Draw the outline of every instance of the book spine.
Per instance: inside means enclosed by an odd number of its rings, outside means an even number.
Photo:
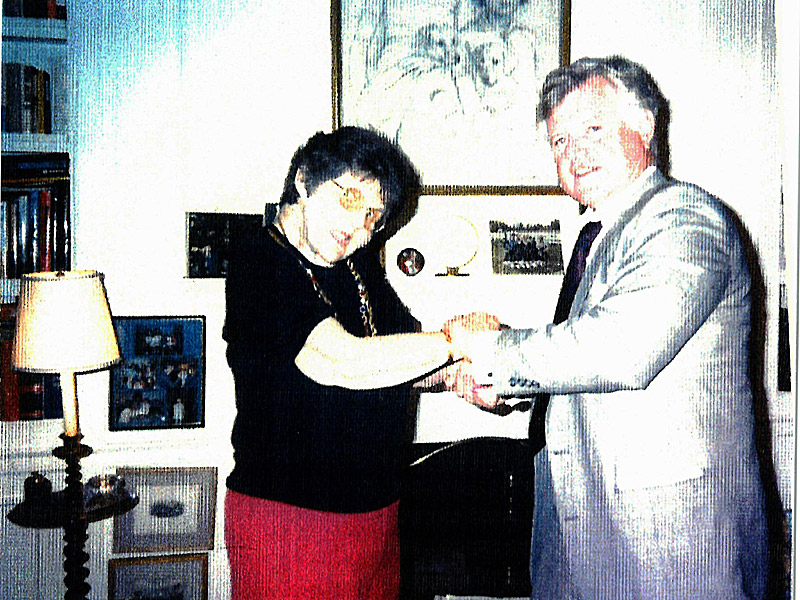
[[[44,387],[41,375],[26,373],[16,373],[18,389],[17,387],[19,414],[19,420],[41,420],[43,417],[43,405]]]
[[[0,308],[0,418],[5,421],[16,421],[20,418],[17,376],[11,365],[15,309],[15,304],[2,304]]]
[[[17,197],[7,203],[7,222],[6,226],[7,236],[7,244],[6,249],[7,259],[6,263],[9,278],[15,279],[19,276],[17,248],[18,244],[17,238],[18,234],[18,219],[19,203]]]
[[[3,63],[3,85],[6,91],[5,98],[6,115],[5,124],[5,131],[12,133],[18,133],[22,131],[22,87],[21,83],[22,79],[21,72],[22,66],[18,63]]]
[[[35,118],[36,112],[35,108],[36,104],[35,96],[36,80],[36,68],[29,65],[22,65],[22,106],[21,111],[22,117],[21,132],[34,133],[36,130]]]
[[[40,234],[39,209],[41,190],[32,190],[29,196],[28,207],[28,219],[27,223],[28,229],[27,235],[28,241],[28,245],[26,249],[26,266],[27,272],[34,272],[38,270],[40,259],[40,253],[39,238]]]
[[[38,239],[39,259],[38,270],[43,272],[52,271],[53,245],[53,232],[54,224],[52,212],[51,197],[50,189],[41,189],[39,195],[39,235]]]
[[[7,261],[6,250],[8,242],[7,229],[7,213],[8,201],[4,193],[0,202],[0,278],[5,279],[9,277],[7,267]]]
[[[30,200],[27,194],[18,196],[16,215],[16,222],[17,230],[16,234],[17,248],[16,255],[17,277],[29,271],[28,259],[29,253],[29,232],[30,228],[29,221],[29,204]]]
[[[42,407],[43,419],[63,418],[63,408],[61,398],[61,391],[58,375],[44,375],[42,379],[44,388],[43,392]]]

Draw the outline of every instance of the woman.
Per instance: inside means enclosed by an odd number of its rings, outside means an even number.
[[[397,599],[399,574],[397,512],[409,383],[438,369],[450,361],[450,346],[442,333],[411,333],[416,325],[386,282],[374,252],[360,249],[400,210],[417,185],[416,176],[406,156],[384,136],[369,130],[347,126],[328,134],[316,133],[293,156],[275,221],[241,241],[231,261],[226,289],[227,310],[224,334],[236,387],[237,414],[232,435],[235,466],[227,481],[226,540],[231,566],[233,599]]]

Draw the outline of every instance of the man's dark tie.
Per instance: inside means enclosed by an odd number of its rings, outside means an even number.
[[[597,220],[586,223],[579,234],[570,259],[560,291],[556,307],[553,323],[558,324],[566,320],[569,314],[578,287],[586,267],[586,262],[591,246],[603,226]],[[549,394],[538,394],[533,406],[529,428],[529,437],[537,446],[545,443],[544,430],[544,420],[547,407],[550,398]]]

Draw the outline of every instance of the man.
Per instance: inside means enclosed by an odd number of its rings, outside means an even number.
[[[698,187],[668,178],[658,168],[657,125],[666,115],[667,103],[647,70],[621,57],[580,60],[547,76],[543,89],[538,118],[545,121],[562,189],[587,209],[583,216],[596,236],[572,300],[562,289],[563,322],[530,329],[478,332],[496,322],[484,314],[453,319],[444,329],[471,364],[475,380],[486,385],[460,391],[473,402],[491,407],[507,398],[543,392],[552,394],[546,415],[546,447],[537,456],[535,509],[531,561],[533,599],[723,599],[764,598],[768,557],[763,497],[754,442],[754,421],[748,367],[750,316],[750,281],[741,241],[731,216],[720,201]],[[591,241],[578,239],[584,249]]]

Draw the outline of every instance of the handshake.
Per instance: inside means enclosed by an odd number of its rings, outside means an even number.
[[[504,401],[494,393],[488,374],[493,360],[495,339],[498,331],[505,328],[496,316],[487,313],[475,312],[470,314],[455,317],[447,321],[442,327],[442,331],[452,346],[452,355],[456,361],[443,369],[443,380],[447,389],[455,392],[467,401],[483,409],[494,411]]]

